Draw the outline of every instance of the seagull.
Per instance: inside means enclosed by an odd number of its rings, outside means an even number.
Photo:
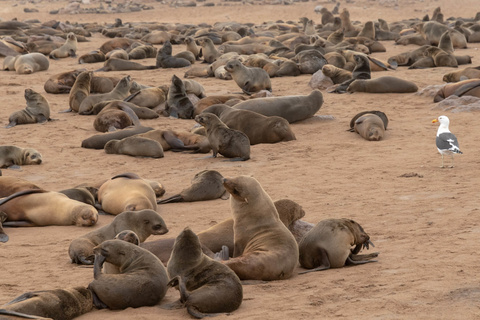
[[[454,166],[454,162],[453,155],[455,153],[464,154],[460,151],[458,141],[455,135],[450,132],[449,127],[449,117],[442,115],[436,119],[432,120],[432,123],[439,122],[440,125],[437,131],[436,138],[436,145],[439,152],[442,156],[442,168],[444,168],[444,155],[449,154],[452,159],[452,163],[451,168],[455,167]]]

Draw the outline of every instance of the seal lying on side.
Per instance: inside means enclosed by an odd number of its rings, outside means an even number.
[[[240,176],[232,179],[224,179],[224,186],[231,195],[231,206],[234,222],[234,249],[233,258],[222,262],[229,267],[243,280],[277,280],[290,278],[298,262],[298,245],[291,233],[280,220],[276,209],[271,199],[256,179],[246,176]]]
[[[350,124],[351,129],[349,131],[358,133],[362,137],[367,140],[372,141],[378,141],[383,139],[385,130],[387,129],[388,119],[384,112],[378,111],[365,111],[367,112],[362,112],[354,116],[351,121]]]
[[[49,60],[43,54],[39,53],[29,53],[24,55],[18,56],[15,60],[14,67],[17,74],[30,74],[39,71],[48,70],[49,66]]]
[[[480,79],[468,79],[470,80],[465,80],[444,85],[441,89],[438,90],[434,97],[434,102],[439,102],[443,100],[452,95],[455,95],[459,97],[464,96],[464,95],[469,96],[480,97]]]
[[[109,141],[114,139],[119,140],[123,139],[123,138],[147,132],[154,129],[150,127],[138,126],[139,127],[128,128],[110,133],[106,133],[94,135],[82,141],[81,148],[98,149],[104,149],[105,144]]]
[[[39,291],[28,292],[21,295],[10,302],[0,307],[0,315],[4,315],[17,316],[19,318],[42,319],[61,319],[68,320],[73,319],[92,310],[93,306],[93,301],[92,292],[86,288],[82,287],[75,287],[67,289],[59,289]],[[42,317],[42,318],[31,317],[33,316]]]
[[[80,186],[74,188],[66,189],[60,191],[58,192],[64,194],[71,199],[94,206],[95,206],[96,200],[96,195],[98,191],[98,190],[92,187]]]
[[[10,176],[0,176],[0,198],[6,197],[20,191],[32,189],[41,189],[39,186],[29,181],[14,177]]]
[[[177,237],[174,244],[172,254],[167,266],[167,271],[170,279],[169,286],[176,286],[180,292],[180,299],[167,307],[186,307],[189,314],[196,318],[202,318],[211,313],[220,313],[231,312],[239,308],[243,299],[243,289],[239,278],[231,269],[219,262],[211,259],[203,253],[200,242],[197,236],[187,227]]]
[[[270,78],[267,72],[261,68],[253,67],[252,68],[244,66],[239,60],[229,60],[225,66],[225,69],[231,74],[233,79],[236,83],[242,90],[246,94],[250,95],[261,90],[267,90],[271,92],[272,90]]]
[[[93,253],[94,247],[107,240],[113,239],[120,232],[124,230],[132,230],[138,237],[140,242],[144,242],[150,235],[161,235],[167,233],[168,229],[162,217],[155,211],[147,209],[139,211],[125,211],[116,216],[111,223],[101,228],[92,231],[76,239],[72,240],[69,247],[69,255],[73,263],[82,264],[93,264],[94,260],[94,255]]]
[[[42,163],[42,157],[40,153],[34,149],[30,148],[22,148],[15,146],[0,146],[0,168],[14,166],[40,164]]]
[[[105,212],[115,215],[119,214],[125,211],[137,211],[145,209],[149,209],[156,210],[157,206],[156,201],[156,195],[149,182],[135,174],[123,174],[113,177],[102,184],[98,191],[98,201]]]
[[[162,204],[176,202],[187,202],[211,200],[220,198],[227,199],[229,195],[223,186],[223,176],[218,171],[212,170],[202,170],[195,175],[191,182],[191,186],[183,190],[178,194],[163,200],[157,201],[157,204]]]
[[[157,141],[152,139],[136,136],[131,137],[127,137],[120,140],[111,140],[105,144],[104,151],[108,154],[120,154],[138,157],[164,158],[164,151],[161,144]]]
[[[418,91],[418,88],[416,84],[410,81],[395,77],[391,76],[385,76],[374,79],[366,80],[356,80],[351,83],[347,88],[347,92],[351,93],[356,92],[381,93],[410,93]]]
[[[114,131],[118,129],[126,128],[132,126],[139,126],[141,125],[138,117],[132,109],[128,106],[124,104],[109,104],[101,110],[96,116],[93,125],[95,129],[100,132]]]
[[[225,157],[243,161],[250,159],[250,142],[247,136],[243,132],[228,128],[216,115],[209,113],[203,113],[196,116],[195,121],[204,126],[206,130],[206,135],[212,149],[214,158],[219,153]]]
[[[212,113],[218,116],[220,120],[226,124],[229,128],[241,131],[246,134],[249,139],[251,145],[262,143],[275,143],[283,141],[297,140],[287,120],[278,116],[274,116],[268,117],[258,113],[249,110],[235,109],[226,105],[218,104],[209,107],[204,110],[203,113]]]
[[[313,90],[310,94],[305,96],[301,95],[295,96],[271,97],[263,98],[258,98],[241,102],[234,106],[235,109],[240,109],[249,110],[268,116],[279,116],[285,118],[290,123],[303,120],[313,116],[321,107],[323,103],[323,96],[320,90]]]
[[[24,95],[27,104],[25,109],[12,113],[9,118],[9,123],[6,128],[10,128],[18,124],[43,123],[50,120],[50,107],[48,102],[44,96],[38,93],[31,89],[25,89],[25,93]]]
[[[148,251],[140,247],[128,242],[120,240],[107,240],[95,248],[94,280],[90,283],[88,287],[93,293],[93,298],[94,304],[97,308],[122,309],[130,307],[152,306],[160,302],[166,294],[168,278],[165,268],[158,258]],[[102,273],[102,269],[104,262],[108,262],[119,268],[120,274],[108,274]]]
[[[358,254],[362,248],[369,248],[369,244],[373,245],[368,234],[366,234],[361,226],[355,221],[348,219],[327,219],[321,221],[311,230],[306,234],[299,244],[299,260],[302,267],[313,270],[311,270],[300,273],[325,270],[331,268],[342,268],[346,263],[355,265],[376,261],[371,259],[378,256],[378,253],[359,255]],[[355,245],[354,249],[350,248]]]

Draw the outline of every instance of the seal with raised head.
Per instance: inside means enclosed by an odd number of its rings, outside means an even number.
[[[12,127],[18,124],[22,124],[43,123],[50,120],[50,107],[49,103],[45,97],[39,93],[31,89],[25,89],[25,93],[24,96],[27,104],[25,109],[12,113],[9,117],[9,123],[6,128]]]
[[[353,81],[347,88],[347,92],[351,93],[356,92],[381,93],[408,93],[417,92],[418,88],[416,84],[410,81],[403,79],[391,76],[384,76],[379,78],[371,79],[358,79]]]
[[[183,58],[179,58],[172,56],[172,47],[171,42],[167,40],[164,44],[162,48],[158,52],[156,58],[156,68],[178,68],[187,67],[191,65],[190,61]]]
[[[184,41],[186,45],[186,49],[191,52],[192,52],[195,57],[196,60],[199,60],[199,58],[201,55],[201,51],[198,47],[193,37],[189,36],[187,37],[185,37]]]
[[[314,90],[308,95],[287,96],[279,97],[274,97],[258,98],[241,102],[235,105],[233,108],[238,109],[250,110],[267,116],[279,116],[286,119],[290,123],[307,119],[315,115],[315,114],[321,107],[323,103],[323,96],[320,90]]]
[[[131,243],[138,246],[140,245],[140,240],[136,233],[131,230],[124,230],[122,231],[116,235],[114,239],[117,239]],[[107,274],[118,274],[121,272],[120,271],[118,267],[107,262],[105,262],[103,266],[103,272]]]
[[[358,79],[371,79],[371,73],[370,64],[369,60],[367,56],[362,54],[354,54],[355,67],[352,72],[352,78],[341,83],[331,92],[339,93],[343,93],[347,92],[348,86],[354,81]]]
[[[106,143],[104,149],[106,154],[120,154],[138,157],[164,158],[164,151],[161,144],[157,141],[152,139],[136,136],[131,137],[127,137],[120,140],[111,140]]]
[[[48,70],[49,66],[49,62],[48,58],[44,55],[40,53],[27,53],[29,54],[22,55],[17,57],[14,64],[14,67],[17,74],[30,74],[39,71]]]
[[[205,62],[210,64],[214,62],[217,58],[221,56],[221,53],[219,53],[213,42],[210,38],[206,37],[205,37],[198,39],[198,41],[201,47],[202,47],[201,52]]]
[[[191,186],[182,190],[180,193],[165,199],[157,201],[157,204],[162,204],[176,202],[189,202],[211,200],[220,198],[224,199],[228,199],[228,194],[223,186],[223,177],[217,170],[203,170],[195,174],[195,175],[191,182]]]
[[[71,242],[68,250],[72,263],[83,264],[93,264],[94,260],[94,247],[107,240],[113,239],[120,232],[124,230],[132,230],[138,237],[140,242],[144,242],[150,235],[161,235],[167,233],[168,229],[162,217],[154,210],[147,209],[139,211],[126,211],[117,215],[110,224],[90,232],[80,237],[75,239]]]
[[[0,314],[0,318],[4,319],[1,315],[12,316],[11,320],[24,318],[29,319],[61,319],[68,320],[73,319],[92,310],[93,306],[93,299],[91,291],[84,287],[73,287],[75,288],[47,290],[28,292],[23,294],[6,304],[0,307]]]
[[[42,157],[40,153],[36,150],[32,148],[22,148],[15,146],[0,146],[0,168],[15,166],[25,165],[42,164]]]
[[[168,286],[176,286],[180,292],[180,299],[172,304],[162,307],[171,308],[185,306],[189,314],[197,318],[202,318],[211,314],[231,312],[239,308],[243,299],[243,289],[239,278],[231,269],[219,262],[212,259],[204,254],[199,240],[193,231],[187,227],[177,236],[170,259],[167,266],[167,271],[170,279]]]
[[[270,78],[267,72],[261,68],[253,67],[247,67],[242,64],[239,60],[229,60],[225,66],[225,69],[231,74],[233,79],[236,83],[242,90],[246,94],[250,95],[261,90],[267,90],[271,92],[272,88]]]
[[[89,71],[84,71],[77,76],[77,78],[70,91],[69,98],[69,109],[66,111],[71,111],[78,112],[80,105],[85,98],[90,94],[91,86],[91,81],[93,76],[93,72]]]
[[[52,59],[56,59],[70,57],[76,57],[77,45],[77,39],[76,35],[72,32],[71,32],[67,34],[67,35],[65,43],[60,47],[54,50],[49,54],[49,58]]]
[[[188,97],[186,91],[185,84],[180,78],[173,74],[170,87],[168,91],[166,104],[165,111],[171,116],[178,118],[187,119],[192,119],[193,115],[194,106]]]
[[[125,173],[111,178],[101,185],[98,191],[98,201],[105,212],[115,215],[117,215],[125,211],[137,211],[145,209],[149,209],[156,210],[157,206],[155,193],[149,182],[135,174]]]
[[[250,142],[247,136],[243,132],[233,129],[231,129],[227,126],[215,115],[211,113],[203,113],[196,116],[195,121],[204,126],[206,130],[206,135],[207,137],[213,152],[213,157],[216,157],[218,152],[226,158],[233,158],[233,160],[239,160],[244,161],[250,159]]]
[[[299,244],[299,259],[301,266],[307,269],[312,269],[301,273],[325,270],[331,268],[340,268],[348,264],[356,265],[377,261],[372,259],[378,256],[378,253],[374,253],[363,255],[358,254],[362,248],[369,248],[369,245],[373,245],[368,234],[365,233],[363,228],[355,221],[348,219],[327,219],[321,221],[312,229],[306,234]]]
[[[94,280],[90,283],[88,287],[93,293],[93,303],[97,308],[122,309],[130,307],[152,306],[157,304],[162,300],[166,293],[167,289],[168,277],[165,268],[159,259],[150,252],[134,244],[116,239],[114,240],[108,240],[95,247]],[[102,267],[106,261],[119,268],[119,274],[107,274],[102,272]]]
[[[230,200],[234,223],[234,249],[233,258],[222,262],[232,269],[242,280],[278,280],[290,278],[298,262],[298,245],[293,235],[282,222],[272,200],[256,179],[246,176],[241,176],[224,180],[224,186],[231,195]]]
[[[433,60],[436,67],[458,67],[458,64],[456,58],[452,54],[445,51],[440,48],[431,46],[424,51],[424,55],[427,57],[431,57]]]

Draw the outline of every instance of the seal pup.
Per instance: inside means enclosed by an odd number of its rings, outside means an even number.
[[[255,178],[245,176],[224,179],[224,186],[231,195],[230,200],[234,223],[234,249],[233,258],[222,262],[232,269],[241,280],[278,280],[290,278],[298,262],[298,246],[293,235],[281,221],[272,200]]]
[[[228,199],[229,195],[223,186],[223,177],[217,170],[203,170],[195,174],[195,175],[191,182],[191,186],[182,190],[180,193],[165,199],[157,201],[157,204],[162,204],[176,202],[187,202],[211,200],[221,198],[225,200]]]
[[[0,307],[0,315],[5,315],[14,317],[14,319],[20,318],[37,319],[61,319],[68,320],[73,319],[92,310],[93,306],[93,299],[91,291],[84,287],[73,287],[75,288],[47,290],[28,292],[23,294],[6,304]]]
[[[357,118],[354,122],[354,132],[358,133],[363,139],[370,141],[378,141],[383,139],[385,131],[385,125],[381,118],[376,114],[367,113]]]
[[[377,257],[379,253],[374,253],[363,255],[358,254],[362,248],[369,249],[369,245],[373,245],[368,234],[365,233],[363,228],[355,221],[348,219],[327,219],[321,221],[305,235],[299,244],[299,261],[301,266],[310,270],[299,273],[302,274],[314,271],[326,270],[330,268],[340,268],[348,264],[356,265],[371,262],[377,262],[373,258]]]
[[[145,209],[149,209],[156,210],[157,206],[155,193],[149,182],[135,174],[125,173],[111,178],[101,185],[98,191],[98,201],[104,211],[110,214],[116,215],[126,211],[137,211]]]
[[[271,92],[272,90],[270,78],[265,70],[255,67],[247,67],[242,64],[239,60],[229,60],[225,66],[225,69],[231,74],[233,79],[243,92],[249,95],[256,92],[263,90],[267,90]]]
[[[180,78],[173,74],[170,87],[168,91],[166,104],[165,111],[171,116],[176,117],[174,118],[191,119],[193,116],[194,108],[193,104],[188,97],[186,91],[185,84]]]
[[[136,136],[131,137],[127,137],[120,140],[111,140],[106,143],[104,149],[106,154],[120,154],[138,157],[164,158],[164,151],[161,144],[157,141],[152,139]]]
[[[205,127],[207,137],[213,152],[213,157],[217,157],[217,153],[219,153],[225,157],[243,161],[250,159],[250,142],[247,136],[243,132],[228,128],[216,115],[209,113],[203,113],[196,116],[195,121]]]
[[[199,240],[193,231],[187,227],[178,235],[173,246],[172,253],[167,265],[167,271],[170,279],[168,286],[176,287],[180,292],[180,299],[172,304],[161,307],[168,308],[176,308],[186,307],[189,314],[196,318],[202,318],[211,314],[232,312],[239,308],[243,299],[243,289],[239,278],[231,269],[219,262],[212,259],[204,254]]]
[[[172,57],[172,46],[169,40],[166,40],[162,48],[158,52],[156,58],[156,68],[179,68],[191,66],[191,62],[183,58]]]
[[[36,164],[38,165],[42,163],[42,155],[36,150],[32,148],[22,148],[15,146],[0,146],[0,168],[10,167],[15,166],[17,167],[21,165],[31,165]]]
[[[35,72],[40,71],[48,70],[49,66],[49,60],[43,54],[39,53],[29,53],[24,55],[19,56],[15,59],[14,68],[17,74],[30,74]]]
[[[18,124],[22,124],[43,123],[50,120],[50,107],[49,103],[45,97],[39,93],[31,89],[25,89],[24,96],[27,104],[25,109],[12,113],[9,117],[9,123],[5,128],[11,128]]]
[[[437,131],[436,138],[436,144],[438,152],[442,155],[442,163],[441,168],[444,168],[444,155],[450,155],[452,160],[451,168],[455,167],[454,166],[454,160],[453,153],[464,154],[460,151],[458,141],[455,135],[450,132],[449,127],[449,117],[442,115],[436,119],[432,120],[432,123],[440,122],[440,125]]]
[[[165,268],[158,258],[148,251],[134,244],[117,239],[113,240],[108,240],[95,247],[94,280],[90,283],[88,287],[93,293],[93,303],[98,309],[107,308],[114,310],[131,307],[135,308],[143,306],[152,306],[157,304],[162,300],[166,293],[167,289],[168,277]],[[106,261],[119,268],[119,274],[107,274],[102,272],[103,265]]]
[[[73,111],[78,113],[80,105],[86,97],[90,94],[91,86],[91,81],[93,77],[93,72],[89,71],[84,71],[78,75],[70,91],[69,98],[69,109],[65,111],[67,112]]]
[[[65,43],[60,47],[54,50],[49,54],[49,58],[52,59],[56,59],[69,57],[76,57],[77,45],[77,39],[76,35],[72,32],[71,32],[67,34],[67,35]]]
[[[167,233],[168,229],[162,217],[154,210],[147,209],[139,211],[126,211],[117,215],[110,224],[90,232],[72,241],[69,246],[68,252],[71,259],[72,263],[91,265],[94,261],[94,247],[107,240],[113,239],[119,233],[124,230],[131,230],[137,235],[140,242],[144,242],[150,235],[161,235]]]

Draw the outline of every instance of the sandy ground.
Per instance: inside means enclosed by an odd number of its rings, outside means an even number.
[[[370,319],[480,319],[479,299],[480,291],[477,275],[480,260],[475,253],[480,232],[478,196],[480,188],[477,120],[473,113],[446,113],[435,109],[432,98],[413,94],[367,94],[337,95],[324,92],[324,104],[317,115],[333,115],[334,121],[316,117],[291,125],[298,140],[285,143],[256,145],[251,148],[251,160],[244,162],[229,162],[197,155],[167,152],[163,159],[147,159],[105,154],[102,150],[81,149],[82,140],[96,133],[92,125],[93,117],[57,112],[68,107],[68,96],[47,94],[55,121],[40,125],[23,125],[8,129],[0,128],[1,144],[34,147],[43,154],[44,162],[39,166],[24,166],[20,171],[3,170],[5,176],[13,176],[29,180],[49,190],[61,190],[85,182],[94,182],[124,172],[135,172],[144,177],[164,183],[169,197],[187,186],[194,174],[203,169],[215,169],[227,177],[251,175],[258,179],[273,200],[288,198],[301,204],[306,212],[304,220],[314,223],[326,218],[350,218],[359,222],[370,236],[380,254],[377,263],[294,276],[289,280],[244,286],[244,302],[232,315],[221,315],[216,319],[308,319],[331,318]],[[70,241],[92,230],[88,228],[51,226],[39,228],[7,228],[10,242],[0,245],[0,304],[28,291],[87,285],[93,278],[93,270],[71,264],[67,251]],[[321,2],[304,2],[286,6],[246,5],[218,6],[210,8],[173,8],[153,1],[154,10],[120,15],[48,15],[49,10],[62,7],[66,1],[12,6],[15,1],[1,1],[0,17],[6,20],[12,18],[87,22],[91,21],[112,22],[116,16],[126,21],[152,21],[194,23],[232,20],[257,23],[270,20],[294,20],[305,15],[319,22],[320,18],[312,9]],[[399,1],[397,8],[384,5],[392,2],[359,0],[350,5],[342,1],[342,7],[348,7],[352,20],[366,21],[379,18],[391,22],[406,18],[421,18],[439,5],[446,17],[473,17],[479,8],[476,0]],[[229,201],[214,201],[161,205],[158,210],[171,230],[168,234],[149,238],[174,237],[187,225],[197,232],[231,216]],[[3,72],[0,78],[0,122],[5,126],[12,111],[25,108],[23,93],[26,87],[44,93],[43,84],[51,75],[79,67],[77,59],[52,60],[49,70],[29,75],[18,75],[13,72]],[[361,110],[383,110],[391,120],[384,141],[369,142],[347,131],[351,117]],[[435,146],[436,125],[430,121],[443,113],[450,117],[452,130],[457,136],[464,155],[456,157],[456,168],[440,169],[441,160]],[[94,311],[77,319],[169,319],[190,318],[185,310],[164,310],[156,306],[118,311]],[[373,78],[388,74],[414,81],[420,88],[433,84],[441,84],[443,75],[449,68],[410,70],[400,68],[386,73],[373,73]],[[182,75],[187,69],[163,70],[112,72],[116,76],[131,75],[134,80],[147,85],[169,84],[172,74]],[[310,74],[297,77],[272,78],[274,95],[309,94]],[[240,92],[235,82],[210,79],[197,79],[205,88],[208,95]],[[195,121],[161,118],[142,121],[144,125],[160,128],[190,129]],[[96,33],[89,42],[79,44],[79,55],[99,47],[107,39]],[[382,59],[416,47],[395,46],[392,41],[384,41],[388,52],[373,55]],[[456,52],[473,56],[473,65],[479,64],[478,44],[469,44],[468,48]],[[177,290],[170,289],[162,302],[172,302],[178,298]],[[96,229],[112,221],[113,216],[100,216]],[[23,12],[23,7],[37,7],[40,13],[28,14]],[[99,68],[98,64],[82,66],[92,70]],[[324,3],[330,10],[334,4]],[[142,63],[152,64],[151,58]]]

